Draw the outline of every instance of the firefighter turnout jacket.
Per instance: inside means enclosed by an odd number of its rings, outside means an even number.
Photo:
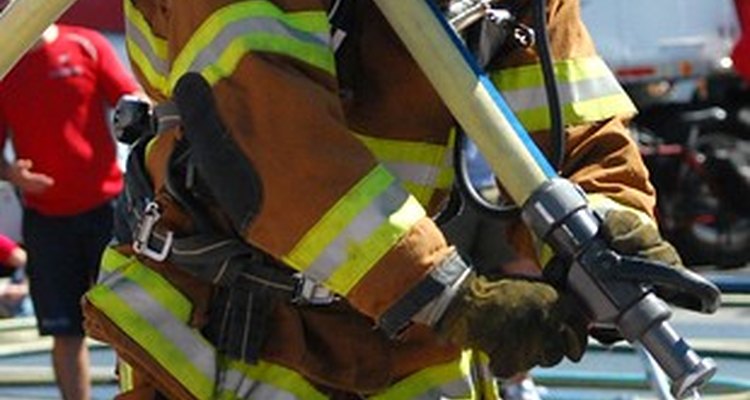
[[[192,133],[184,124],[159,123],[159,133],[135,145],[127,174],[142,173],[141,190],[127,190],[130,218],[137,221],[134,247],[127,242],[106,251],[100,283],[87,294],[84,304],[88,333],[111,344],[124,362],[120,372],[124,398],[154,398],[157,391],[171,398],[349,398],[354,395],[375,399],[492,398],[494,389],[479,356],[439,341],[427,325],[409,323],[436,291],[452,282],[442,277],[464,274],[461,265],[449,265],[454,251],[432,218],[442,209],[453,183],[452,152],[455,138],[453,118],[372,1],[300,0],[125,0],[127,49],[135,73],[154,101],[169,109],[176,95],[189,96],[203,86],[181,86],[187,76],[200,77],[211,97],[204,108],[215,111],[220,129]],[[654,205],[653,188],[624,123],[636,110],[596,51],[581,20],[578,0],[548,0],[548,29],[566,128],[567,144],[561,174],[579,184],[596,203],[632,208],[650,216]],[[491,78],[538,144],[548,150],[550,124],[539,58],[534,48],[512,47],[488,65]],[[514,240],[521,250],[533,255],[530,236],[519,228]],[[206,153],[222,155],[211,169],[199,164]],[[527,1],[498,0],[498,5],[527,10]],[[289,297],[263,294],[288,291]]]

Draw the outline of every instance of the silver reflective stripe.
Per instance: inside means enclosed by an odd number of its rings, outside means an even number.
[[[454,166],[454,157],[453,146],[447,146],[443,156],[442,164],[441,169],[443,174],[447,173],[451,177],[453,177],[454,171],[453,164]],[[451,179],[445,182],[441,182],[439,179],[435,184],[437,188],[447,188],[451,187],[453,180]],[[442,175],[439,175],[438,178],[442,180]]]
[[[468,400],[473,398],[472,393],[472,388],[469,382],[464,379],[457,379],[452,382],[436,387],[430,388],[428,391],[413,398],[413,400],[448,400],[459,399]]]
[[[323,253],[318,256],[304,272],[305,275],[319,282],[326,282],[339,267],[347,262],[347,257],[351,255],[351,248],[364,241],[392,215],[399,210],[409,197],[409,193],[399,186],[398,181],[394,181],[383,193],[376,198],[351,221],[345,228],[338,232],[337,237],[329,243]]]
[[[226,373],[223,382],[220,383],[220,391],[234,394],[233,398],[242,399],[251,399],[286,400],[298,400],[297,396],[268,384],[254,380],[244,375],[240,372],[236,370],[231,370]]]
[[[111,291],[134,310],[156,330],[162,334],[164,338],[178,346],[186,358],[190,360],[195,367],[206,379],[213,381],[216,370],[215,355],[212,347],[202,340],[197,340],[195,331],[187,327],[185,322],[177,319],[174,315],[164,308],[148,293],[136,283],[128,279],[121,279],[113,284]],[[150,349],[150,353],[155,354],[151,351],[158,349]]]
[[[369,149],[380,163],[403,183],[408,190],[424,205],[429,204],[436,189],[446,189],[450,187],[453,181],[453,171],[452,167],[453,161],[452,143],[456,132],[450,132],[450,140],[448,144],[438,144],[391,139],[376,138],[352,132]]]
[[[400,180],[404,182],[409,182],[424,186],[428,186],[432,188],[436,187],[439,176],[442,169],[441,167],[422,164],[402,162],[390,162],[383,160],[381,160],[385,167],[395,175]]]
[[[126,18],[125,21],[126,36],[140,49],[155,72],[164,77],[168,76],[169,70],[169,62],[164,58],[159,56],[148,40],[145,35],[133,22]]]
[[[453,381],[440,386],[438,390],[441,394],[441,398],[454,399],[466,399],[471,398],[472,392],[472,386],[468,380],[459,378]]]
[[[483,389],[484,382],[475,381],[471,375],[471,367],[472,351],[464,351],[460,358],[443,364],[435,365],[420,370],[408,376],[397,382],[380,394],[369,397],[373,400],[397,400],[406,399],[429,400],[468,400],[472,399],[495,400],[499,398],[494,387]]]
[[[188,68],[188,71],[199,72],[215,63],[230,46],[233,41],[244,36],[261,33],[290,37],[302,42],[308,43],[320,46],[329,46],[330,34],[315,34],[294,29],[273,18],[255,17],[251,17],[232,22],[227,25],[215,36],[211,42],[206,44],[203,48],[196,56]]]
[[[610,76],[602,76],[596,78],[564,83],[559,81],[557,85],[561,103],[563,104],[571,104],[613,95],[623,95],[623,91],[619,83]],[[512,109],[517,112],[528,110],[532,110],[547,107],[547,103],[546,90],[542,87],[535,87],[533,88],[511,90],[505,90],[501,93]]]

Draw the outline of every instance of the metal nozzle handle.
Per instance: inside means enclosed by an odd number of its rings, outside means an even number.
[[[671,393],[678,399],[682,398],[693,390],[702,387],[715,373],[717,368],[715,363],[709,358],[701,358],[687,343],[683,338],[679,336],[667,321],[662,321],[646,331],[641,337],[639,341],[649,352],[672,380]]]

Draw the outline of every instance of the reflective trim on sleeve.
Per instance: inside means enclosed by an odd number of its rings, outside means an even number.
[[[253,0],[229,4],[213,13],[199,27],[174,61],[169,79],[169,88],[173,88],[179,78],[187,72],[200,72],[211,85],[225,77],[230,76],[243,56],[252,51],[265,52],[284,55],[321,69],[333,75],[335,74],[335,62],[330,43],[330,26],[325,11],[285,12],[269,1],[261,0]]]
[[[126,37],[126,47],[130,60],[141,72],[149,85],[164,95],[168,94],[167,85],[167,77],[169,73],[169,66],[167,45],[166,40],[156,37],[152,32],[143,14],[131,4],[131,0],[124,0],[125,27]]]
[[[358,282],[406,233],[417,221],[426,215],[425,211],[418,201],[401,187],[398,181],[383,166],[379,165],[346,193],[304,236],[283,260],[289,265],[341,295],[346,295]]]
[[[598,57],[588,57],[560,61],[556,62],[554,66],[564,120],[567,125],[572,125],[597,121],[617,115],[631,115],[636,112],[636,108],[604,61]],[[491,78],[527,130],[534,131],[551,129],[546,94],[541,68],[537,64],[495,71],[491,74]]]
[[[383,165],[401,181],[406,189],[424,206],[428,205],[436,190],[450,188],[454,180],[453,159],[453,133],[447,145],[443,145],[378,138],[357,134],[354,135],[364,144]]]

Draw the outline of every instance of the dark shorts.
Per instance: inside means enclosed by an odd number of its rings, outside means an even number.
[[[81,300],[82,296],[95,282],[99,271],[102,252],[111,239],[113,220],[112,204],[108,203],[93,210],[73,216],[46,216],[32,210],[24,210],[23,223],[24,244],[28,254],[27,270],[30,281],[30,291],[37,320],[38,330],[41,335],[83,335]]]

